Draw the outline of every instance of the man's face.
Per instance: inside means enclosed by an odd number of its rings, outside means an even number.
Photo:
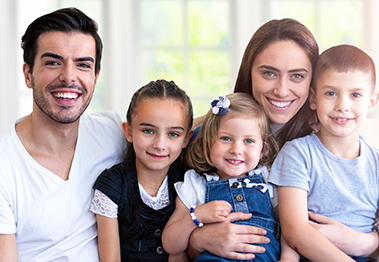
[[[91,101],[98,76],[94,72],[96,53],[95,40],[91,35],[78,32],[67,33],[55,31],[44,33],[39,36],[33,72],[31,73],[28,65],[24,64],[23,68],[26,84],[28,87],[33,89],[33,95],[34,101],[33,108],[33,112],[44,114],[54,121],[60,123],[72,123],[79,119]]]

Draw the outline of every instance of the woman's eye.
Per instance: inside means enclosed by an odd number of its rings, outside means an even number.
[[[267,71],[263,73],[265,76],[272,77],[275,75],[273,72]]]
[[[304,78],[304,76],[300,74],[294,74],[292,77],[295,79],[299,80],[303,78]]]

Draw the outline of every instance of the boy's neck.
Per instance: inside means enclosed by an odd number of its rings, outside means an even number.
[[[330,152],[338,157],[348,159],[352,159],[356,158],[360,156],[360,147],[359,134],[355,135],[343,136],[339,137],[328,134],[323,134],[322,129],[316,133],[317,136],[321,142]]]

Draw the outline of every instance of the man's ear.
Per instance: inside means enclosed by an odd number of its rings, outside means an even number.
[[[29,65],[27,65],[24,61],[23,66],[23,71],[25,83],[28,88],[32,88],[32,75]]]
[[[316,95],[314,90],[311,86],[310,89],[310,90],[308,98],[309,100],[309,105],[312,110],[316,110],[317,106],[316,105]]]
[[[186,136],[185,141],[184,139],[183,147],[181,148],[186,148],[193,134],[193,130],[191,130]]]
[[[372,113],[374,111],[375,107],[377,104],[379,100],[379,93],[377,92],[375,92],[371,95],[368,109],[369,114],[370,113]]]
[[[128,141],[128,142],[132,143],[133,142],[132,131],[130,126],[127,122],[123,122],[122,125],[123,130],[126,138]]]

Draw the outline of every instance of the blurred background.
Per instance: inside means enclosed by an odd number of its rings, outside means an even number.
[[[379,54],[379,1],[375,0],[0,0],[0,120],[0,133],[13,125],[16,119],[30,113],[32,108],[32,91],[25,87],[22,71],[22,50],[20,46],[21,38],[29,24],[39,16],[59,8],[75,6],[97,21],[104,46],[102,69],[92,102],[87,112],[110,110],[118,111],[123,121],[131,97],[135,90],[152,80],[160,79],[173,80],[189,94],[193,102],[196,116],[202,115],[208,110],[210,101],[220,95],[232,92],[241,59],[245,48],[253,33],[264,23],[271,19],[294,18],[307,26],[315,36],[320,47],[320,52],[333,45],[344,43],[356,45],[366,51],[374,60],[378,68]],[[369,117],[379,117],[379,108]]]

